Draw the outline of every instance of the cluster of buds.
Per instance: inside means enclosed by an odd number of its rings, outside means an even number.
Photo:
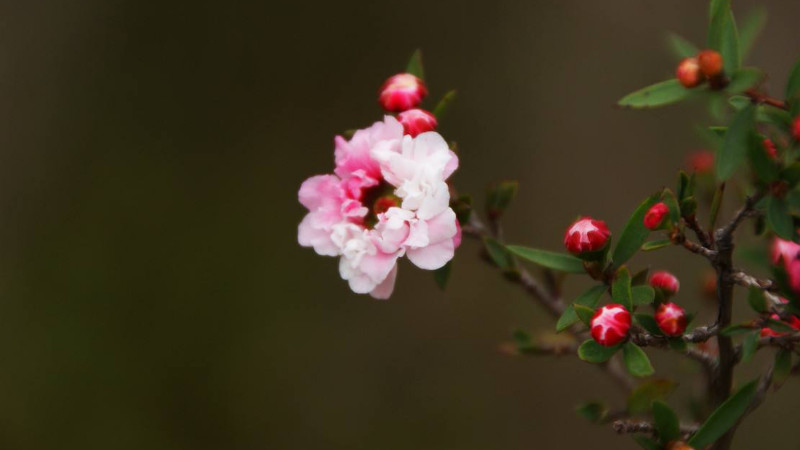
[[[424,81],[411,73],[399,73],[387,79],[380,89],[378,101],[382,108],[387,112],[398,113],[397,119],[403,126],[405,134],[415,137],[422,133],[436,130],[438,124],[434,115],[429,112],[418,107],[427,95],[428,91]]]
[[[687,88],[693,88],[698,86],[707,80],[713,81],[722,77],[723,71],[723,59],[719,52],[712,50],[703,50],[694,57],[684,58],[678,65],[676,71],[676,77],[683,86]]]

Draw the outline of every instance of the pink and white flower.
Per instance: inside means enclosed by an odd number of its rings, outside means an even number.
[[[796,293],[800,294],[800,245],[791,241],[782,239],[776,237],[772,244],[771,255],[773,264],[778,265],[782,265],[786,272],[791,289]]]
[[[441,136],[434,132],[423,133],[416,137],[404,136],[403,127],[395,118],[388,116],[383,121],[356,132],[349,141],[339,136],[335,141],[335,174],[311,177],[301,185],[299,200],[309,211],[298,227],[298,240],[301,245],[312,247],[321,255],[340,257],[339,272],[355,293],[368,293],[377,298],[388,298],[392,293],[397,271],[397,259],[406,255],[414,265],[427,270],[434,270],[443,266],[453,257],[455,249],[460,244],[460,231],[454,211],[449,206],[449,189],[446,180],[458,166],[458,159]]]

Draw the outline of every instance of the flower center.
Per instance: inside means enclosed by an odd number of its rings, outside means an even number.
[[[385,212],[390,208],[401,205],[401,199],[394,195],[394,187],[390,185],[383,180],[379,184],[364,191],[362,197],[362,204],[370,210],[364,220],[364,225],[369,229],[374,228],[378,221],[378,215]]]

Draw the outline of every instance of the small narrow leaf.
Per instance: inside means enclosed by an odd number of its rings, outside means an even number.
[[[766,10],[762,7],[759,7],[747,14],[742,21],[739,34],[740,51],[743,59],[747,57],[752,49],[760,33],[766,24],[767,18]]]
[[[632,438],[642,449],[647,450],[662,450],[663,447],[656,441],[652,438],[642,435],[633,435]]]
[[[720,331],[721,335],[730,337],[742,334],[747,333],[753,329],[752,325],[748,323],[744,324],[737,324],[731,325]]]
[[[420,49],[416,49],[412,55],[407,65],[406,72],[416,76],[424,81],[424,71],[422,61],[422,53]]]
[[[783,348],[777,350],[775,357],[773,376],[773,381],[776,385],[776,387],[780,387],[790,375],[791,371],[791,351]]]
[[[781,321],[770,318],[766,320],[766,326],[773,331],[780,333],[793,333],[796,331],[793,327],[786,323]]]
[[[667,247],[672,245],[671,241],[667,239],[663,240],[659,240],[646,242],[642,245],[641,250],[644,251],[652,251]]]
[[[787,183],[789,187],[793,187],[800,182],[800,162],[795,162],[783,169],[780,173],[780,178]]]
[[[691,95],[692,91],[683,87],[677,79],[671,79],[649,86],[629,94],[617,102],[619,106],[634,108],[648,108],[664,106],[678,102],[687,98]]]
[[[584,323],[587,327],[591,326],[591,321],[595,313],[595,310],[586,306],[575,304],[577,305],[573,305],[574,310],[580,321]]]
[[[680,437],[680,428],[679,419],[675,412],[671,408],[661,401],[655,401],[653,404],[653,415],[656,429],[662,441],[667,442],[675,440]]]
[[[761,333],[757,330],[750,333],[746,335],[743,341],[742,346],[742,362],[746,363],[750,361],[757,350],[758,342]]]
[[[765,150],[763,144],[763,138],[756,133],[752,133],[750,137],[750,142],[748,148],[748,158],[753,171],[759,180],[764,183],[768,184],[774,181],[778,178],[778,168],[775,162],[769,156]]]
[[[754,125],[755,115],[755,109],[754,105],[750,104],[737,113],[726,133],[722,146],[718,152],[715,161],[715,167],[718,178],[722,181],[724,181],[731,177],[737,169],[744,161],[746,157],[749,142],[749,137]]]
[[[685,352],[687,349],[687,343],[680,337],[670,337],[668,340],[668,344],[671,349],[681,352]]]
[[[772,230],[780,237],[787,240],[793,240],[795,235],[795,230],[792,217],[789,212],[787,203],[784,199],[780,199],[773,197],[769,197],[767,204],[767,222]]]
[[[725,189],[725,184],[723,181],[715,191],[714,197],[713,197],[709,215],[709,230],[714,230],[716,227],[716,223],[723,197]]]
[[[608,408],[603,404],[599,402],[588,402],[577,407],[576,410],[577,414],[593,423],[600,423],[604,420],[608,413]]]
[[[800,58],[795,64],[791,72],[787,83],[785,96],[787,101],[792,102],[796,100],[795,98],[800,91]]]
[[[670,32],[666,37],[667,44],[677,58],[681,59],[696,56],[700,50],[693,44],[678,34]]]
[[[622,305],[630,311],[633,309],[632,295],[631,280],[630,273],[627,268],[623,266],[618,270],[615,278],[612,284],[612,298],[614,302]]]
[[[500,269],[507,270],[515,269],[516,265],[512,256],[506,248],[498,241],[490,237],[484,237],[484,242],[487,252],[492,260]]]
[[[645,215],[651,206],[657,202],[661,195],[661,192],[657,192],[649,197],[641,203],[631,216],[622,232],[615,248],[612,254],[613,267],[617,268],[621,266],[631,258],[640,248],[646,240],[650,232],[643,224],[643,220]]]
[[[742,93],[754,86],[764,78],[763,72],[759,69],[751,67],[746,67],[737,71],[732,75],[731,80],[726,89],[726,91],[732,94],[737,94]]]
[[[592,339],[585,340],[578,349],[578,355],[580,359],[592,363],[600,363],[608,361],[619,349],[619,346],[607,347],[601,345]]]
[[[656,335],[662,335],[662,332],[658,326],[653,316],[644,314],[635,314],[634,317],[636,323],[650,333]]]
[[[607,288],[603,285],[599,285],[591,288],[579,296],[573,303],[591,308],[595,308],[601,297]],[[572,304],[565,309],[565,311],[559,319],[556,326],[557,332],[561,332],[568,328],[579,320],[579,319]]]
[[[762,290],[756,287],[750,287],[748,294],[748,302],[751,307],[755,312],[760,313],[766,313],[768,310],[767,303],[764,294]]]
[[[643,285],[647,283],[649,271],[649,268],[644,268],[646,269],[641,270],[632,276],[631,283],[634,287],[639,285]]]
[[[495,218],[500,218],[516,196],[519,185],[517,181],[513,180],[505,180],[494,185],[488,190],[487,197],[487,212],[490,217]]]
[[[655,291],[651,286],[645,285],[640,286],[634,286],[631,288],[632,300],[632,304],[635,306],[648,304],[653,302],[655,298]]]
[[[643,382],[634,389],[629,396],[627,402],[627,412],[633,415],[642,413],[651,409],[652,402],[655,400],[664,400],[677,389],[677,383],[671,380],[663,379],[655,379]]]
[[[739,419],[749,407],[756,392],[758,380],[754,380],[744,386],[740,389],[717,408],[695,434],[687,443],[694,448],[703,448],[707,445],[712,443],[726,433]]]
[[[623,358],[627,369],[630,374],[637,377],[645,377],[653,374],[654,370],[645,352],[640,347],[629,341],[623,345]]]
[[[438,269],[433,272],[435,282],[439,288],[443,290],[445,289],[450,276],[452,265],[452,260],[439,269]]]
[[[734,73],[739,68],[741,60],[738,33],[734,17],[730,5],[730,0],[716,0],[711,3],[710,18],[710,22],[708,32],[708,47],[721,53],[723,60],[725,73]]]
[[[544,267],[555,270],[570,273],[585,273],[583,262],[579,259],[571,255],[530,248],[518,246],[508,246],[507,249],[518,256],[524,259],[532,262]]]
[[[457,90],[450,90],[444,95],[433,110],[432,112],[435,117],[439,120],[444,116],[448,109],[450,105],[456,98]]]

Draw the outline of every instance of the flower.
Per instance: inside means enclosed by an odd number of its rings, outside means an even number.
[[[670,303],[663,303],[659,306],[655,315],[655,319],[658,326],[667,336],[679,336],[685,331],[687,324],[687,318],[684,309],[677,304],[669,302]]]
[[[767,155],[773,160],[778,160],[778,154],[777,149],[775,145],[771,139],[766,138],[762,142],[763,147]]]
[[[702,50],[697,56],[699,68],[703,75],[710,78],[719,75],[723,69],[723,60],[721,55],[719,52],[712,50]]]
[[[461,240],[461,236],[455,213],[449,206],[449,190],[446,180],[458,166],[458,159],[441,136],[434,132],[423,133],[415,137],[404,135],[402,124],[389,115],[382,121],[355,132],[350,141],[338,136],[335,140],[335,174],[313,176],[302,183],[298,196],[299,202],[309,210],[298,228],[298,241],[302,246],[313,247],[318,254],[339,257],[339,273],[355,293],[370,293],[374,298],[387,298],[392,294],[397,272],[397,259],[406,255],[414,265],[427,270],[435,270],[445,265],[452,257]]]
[[[778,337],[787,335],[789,333],[783,332],[779,332],[775,331],[768,327],[763,327],[760,331],[760,337]],[[792,328],[796,330],[800,330],[800,319],[796,316],[792,315],[789,321],[784,323],[788,324]],[[781,321],[780,315],[776,314],[771,314],[770,318],[777,321]]]
[[[423,80],[409,73],[401,73],[391,77],[385,81],[380,90],[379,95],[379,102],[383,109],[389,112],[401,112],[417,107],[428,93],[427,88]]]
[[[714,153],[706,150],[700,150],[690,155],[688,159],[688,165],[692,170],[698,174],[703,174],[711,172],[714,167]]]
[[[677,67],[676,72],[676,77],[683,86],[687,88],[692,88],[697,86],[705,80],[700,70],[698,59],[693,57],[691,58],[686,58],[681,61]]]
[[[435,131],[437,127],[437,121],[434,115],[422,109],[411,109],[406,111],[401,112],[397,117],[400,122],[403,126],[405,134],[415,137],[424,132]]]
[[[600,344],[609,347],[617,345],[624,340],[631,326],[631,316],[628,310],[619,304],[609,304],[601,308],[596,312],[591,321],[591,334],[594,340]]]
[[[676,276],[666,271],[657,271],[650,276],[649,284],[655,289],[660,289],[665,295],[670,296],[676,294],[680,288],[680,283]]]
[[[663,225],[669,212],[667,205],[663,202],[659,202],[652,206],[647,212],[644,218],[643,222],[646,228],[650,230],[657,230]]]
[[[602,250],[606,245],[610,236],[610,232],[605,222],[588,217],[582,217],[575,222],[567,229],[564,239],[564,244],[569,252],[577,255]]]
[[[776,237],[773,241],[771,252],[772,263],[777,266],[782,266],[786,273],[791,289],[796,293],[800,293],[800,259],[797,258],[800,256],[800,244],[787,240]]]

